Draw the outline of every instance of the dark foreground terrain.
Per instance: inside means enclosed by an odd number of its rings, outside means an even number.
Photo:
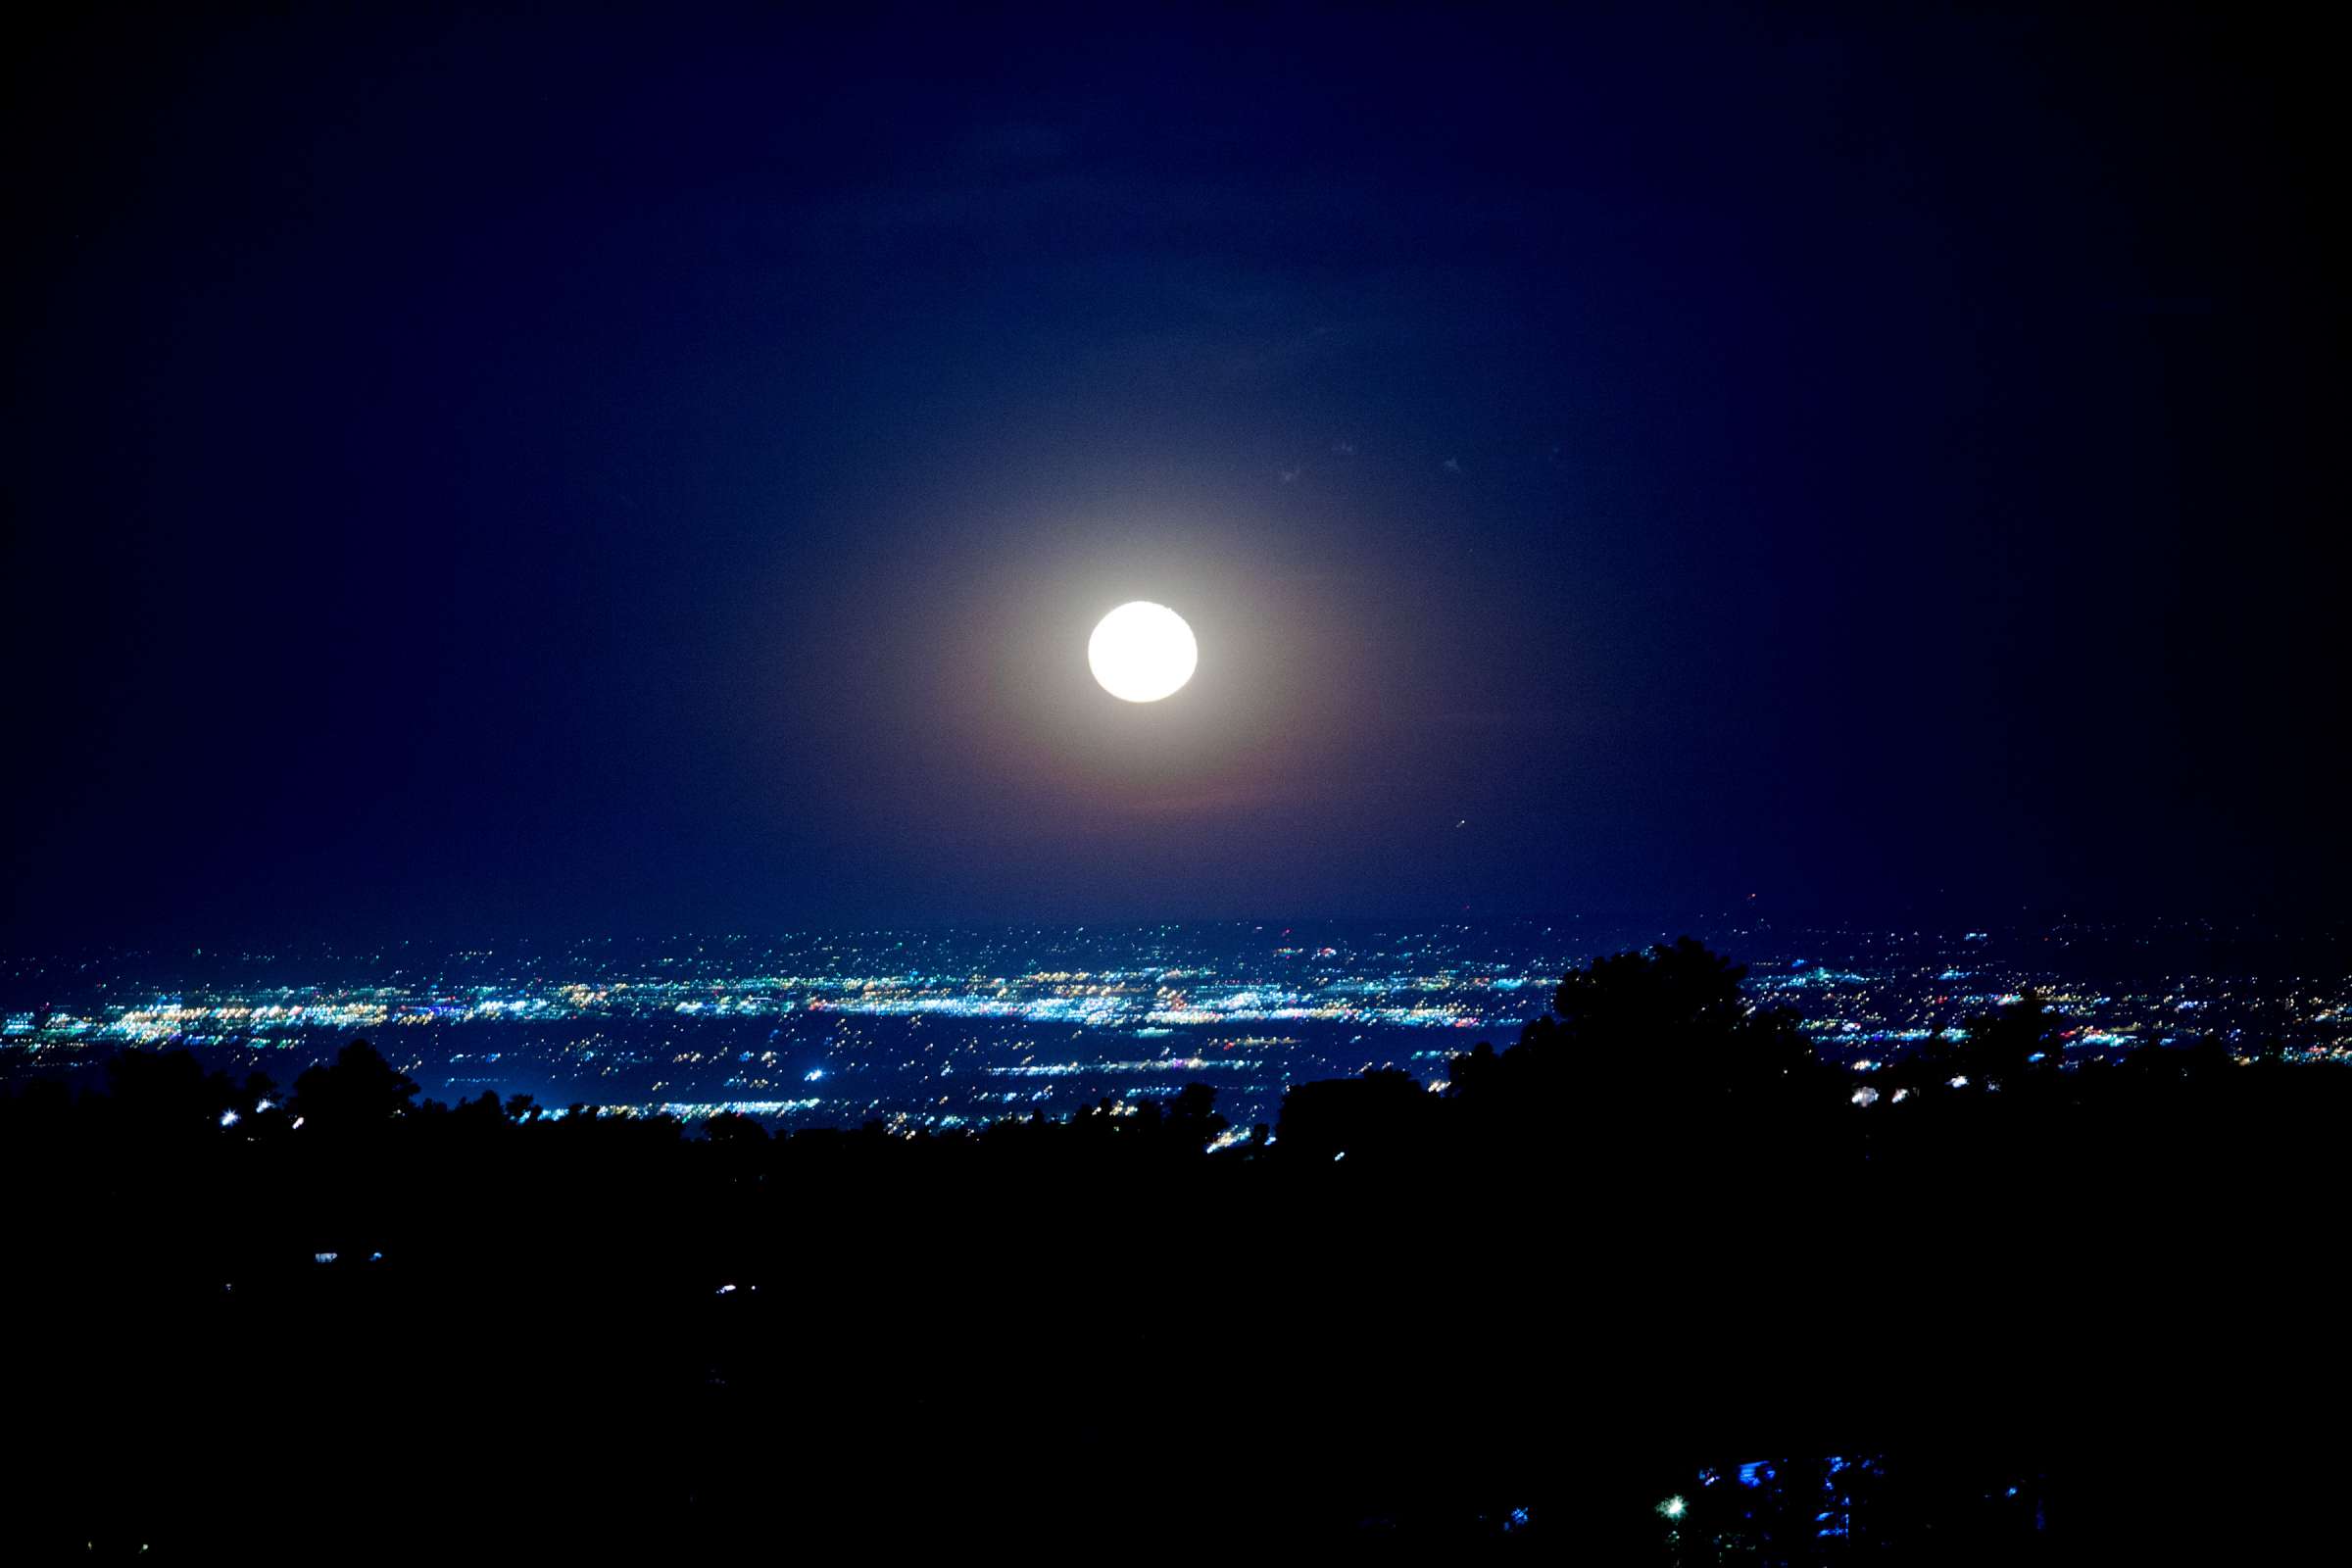
[[[365,1047],[278,1093],[208,1076],[184,1054],[126,1056],[107,1097],[36,1089],[0,1103],[0,1170],[13,1197],[6,1537],[25,1554],[304,1557],[751,1553],[1533,1553],[1597,1562],[2281,1561],[2325,1546],[2344,1493],[2338,1204],[2351,1075],[2194,1049],[2065,1071],[2031,1002],[1884,1079],[1865,1107],[1779,1017],[1743,1005],[1737,971],[1691,948],[1579,970],[1518,1049],[1458,1058],[1445,1096],[1393,1074],[1293,1089],[1276,1139],[1210,1154],[1211,1096],[911,1141],[871,1130],[770,1138],[753,1124],[547,1117],[526,1104],[426,1105]]]

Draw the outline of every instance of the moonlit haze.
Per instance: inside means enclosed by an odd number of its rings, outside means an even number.
[[[2129,64],[2104,25],[1988,23],[1972,8],[1783,25],[1733,8],[1514,8],[1472,26],[1428,12],[1117,23],[1096,37],[1041,18],[618,12],[574,25],[361,4],[309,24],[227,22],[199,5],[130,50],[94,20],[29,54],[18,110],[36,186],[0,579],[26,588],[0,627],[10,690],[4,924],[25,942],[519,935],[1054,919],[1519,916],[1671,906],[1936,909],[2326,905],[2346,858],[2329,584],[2308,542],[2333,538],[2334,266],[2299,196],[2311,135],[2271,124],[2325,93],[2196,94],[2220,49],[2187,24],[2136,31]],[[1175,641],[1080,661],[1106,612],[1140,600],[1180,615],[1202,657],[1181,680]],[[251,736],[270,736],[268,765],[186,765]]]

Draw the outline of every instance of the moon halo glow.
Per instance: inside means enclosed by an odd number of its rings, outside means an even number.
[[[1198,646],[1190,626],[1171,609],[1146,601],[1133,601],[1111,610],[1096,626],[1088,644],[1088,662],[1095,678],[1110,695],[1131,703],[1153,703],[1169,696],[1189,682],[1198,664]]]

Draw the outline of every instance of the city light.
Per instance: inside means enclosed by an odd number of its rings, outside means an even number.
[[[91,969],[87,994],[0,1014],[0,1075],[19,1080],[95,1070],[121,1048],[199,1050],[230,1071],[289,1083],[359,1035],[371,1039],[435,1101],[531,1094],[545,1122],[581,1112],[702,1122],[729,1112],[803,1127],[903,1117],[899,1131],[951,1130],[1042,1111],[1057,1117],[1108,1098],[1134,1108],[1206,1082],[1233,1131],[1277,1119],[1289,1084],[1397,1070],[1440,1097],[1451,1092],[1450,1059],[1479,1040],[1506,1051],[1563,974],[1610,944],[1598,935],[1505,922],[1325,933],[1306,940],[1246,924],[1176,924],[1117,933],[1036,927],[1008,931],[809,933],[780,938],[593,943],[503,956],[456,954],[321,984],[290,958],[178,989],[158,989],[132,964]],[[2033,991],[2065,1022],[2059,1071],[2124,1058],[2193,1026],[2251,1060],[2245,1040],[2274,1040],[2287,1061],[2352,1060],[2352,979],[2281,991],[2229,975],[2156,973],[2132,985],[2004,965],[1999,949],[1949,936],[1756,930],[1723,940],[1751,956],[1747,987],[1758,1006],[1792,1005],[1817,1055],[1872,1084],[1932,1045],[1966,1047],[1966,1023]],[[1856,1107],[1908,1102],[1915,1089],[1847,1090]],[[1991,1090],[1974,1066],[1937,1075],[1952,1090]],[[270,1098],[220,1119],[224,1130],[283,1103]]]

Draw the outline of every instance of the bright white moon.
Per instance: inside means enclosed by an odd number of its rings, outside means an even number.
[[[1088,662],[1098,682],[1113,696],[1132,703],[1156,702],[1184,687],[1194,673],[1198,662],[1198,645],[1189,625],[1173,611],[1149,601],[1127,602],[1108,612],[1096,626],[1088,645]]]

